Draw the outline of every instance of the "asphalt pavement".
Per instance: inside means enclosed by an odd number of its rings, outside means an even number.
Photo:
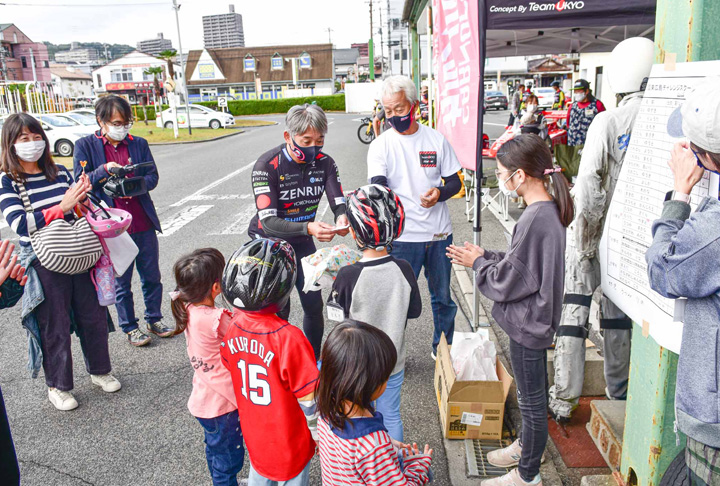
[[[48,402],[42,371],[38,379],[31,379],[27,370],[27,338],[19,320],[19,308],[4,311],[0,319],[0,380],[25,485],[211,485],[205,459],[202,429],[186,408],[193,376],[183,336],[167,339],[154,338],[150,347],[132,348],[121,331],[109,335],[113,374],[122,382],[122,390],[111,395],[90,384],[77,339],[73,339],[75,386],[73,393],[81,406],[72,412],[59,412]],[[281,125],[246,129],[244,134],[223,140],[196,144],[152,147],[160,175],[160,183],[152,195],[165,232],[160,238],[160,264],[166,291],[174,289],[171,267],[180,256],[200,247],[216,247],[227,257],[247,240],[246,229],[254,211],[250,182],[251,167],[258,156],[282,142],[282,116],[265,116],[261,118],[279,121]],[[435,450],[433,465],[437,485],[450,485],[433,387],[434,363],[431,358],[432,317],[426,280],[419,279],[424,308],[421,318],[408,322],[408,356],[402,402],[406,439],[420,444],[429,443]],[[366,147],[357,140],[358,115],[332,113],[328,115],[330,126],[324,150],[336,159],[346,191],[366,183]],[[486,129],[492,139],[502,133],[507,111],[488,115]],[[293,294],[290,321],[296,326],[302,319],[297,293]],[[452,200],[451,207],[456,224],[463,221],[464,200]],[[134,288],[137,315],[143,314],[140,284],[136,276]],[[318,209],[321,219],[330,223],[332,215],[325,199]],[[310,484],[320,484],[318,458],[314,458]],[[166,319],[172,319],[168,297],[162,303]],[[350,236],[333,240],[353,246]],[[247,476],[247,463],[241,477]],[[11,236],[6,228],[3,237]],[[462,233],[470,231],[467,224]]]

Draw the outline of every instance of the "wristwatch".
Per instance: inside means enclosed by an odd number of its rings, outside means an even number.
[[[665,201],[679,201],[690,204],[690,195],[673,190],[666,193]]]

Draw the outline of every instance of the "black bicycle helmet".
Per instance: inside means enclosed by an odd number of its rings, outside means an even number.
[[[295,283],[297,275],[297,265],[294,250],[288,243],[282,240],[273,238],[259,238],[248,242],[235,252],[225,267],[221,283],[223,295],[230,304],[241,310],[268,313],[277,313],[285,307]]]
[[[551,83],[551,87],[560,87],[561,85],[560,81],[559,81],[556,80]]]
[[[376,184],[372,184],[361,187],[349,194],[347,200],[347,217],[354,232],[358,247],[362,250],[369,248],[378,249],[383,249],[402,234],[405,222],[405,212],[399,197],[389,188]]]

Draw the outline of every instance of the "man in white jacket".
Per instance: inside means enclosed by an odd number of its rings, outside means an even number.
[[[653,42],[645,38],[630,38],[620,43],[613,51],[608,73],[608,80],[613,90],[623,97],[618,108],[600,113],[595,117],[588,131],[573,195],[575,203],[575,220],[568,229],[566,260],[565,298],[560,325],[556,334],[556,346],[554,355],[555,383],[550,389],[550,410],[557,421],[568,420],[577,404],[583,388],[585,360],[585,343],[589,330],[589,313],[593,294],[602,282],[597,252],[609,206],[629,143],[633,125],[641,104],[644,89],[654,58]],[[614,303],[603,295],[601,302],[601,328],[604,340],[606,393],[609,399],[626,399],[632,323]]]

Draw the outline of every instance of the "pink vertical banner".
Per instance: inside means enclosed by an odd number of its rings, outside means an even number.
[[[478,94],[480,78],[478,18],[478,0],[433,0],[433,51],[435,71],[437,82],[437,128],[448,140],[454,149],[462,166],[471,170],[476,170],[476,158],[478,127]]]

